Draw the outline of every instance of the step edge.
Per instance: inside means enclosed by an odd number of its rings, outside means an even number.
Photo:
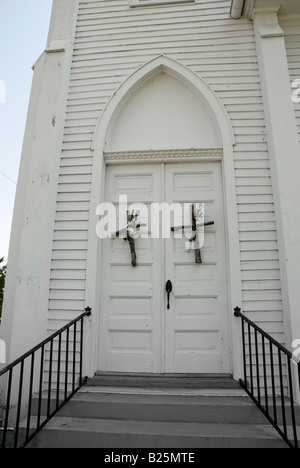
[[[80,432],[92,434],[98,434],[102,433],[106,434],[123,435],[137,435],[167,437],[188,437],[194,438],[237,439],[278,441],[282,440],[275,430],[271,426],[265,425],[230,424],[204,423],[163,423],[163,432],[154,431],[154,428],[162,425],[160,422],[138,421],[138,425],[131,421],[122,421],[124,427],[126,422],[128,426],[121,431],[120,420],[98,420],[103,426],[108,423],[109,427],[115,424],[117,429],[112,428],[96,427],[95,420],[88,418],[54,418],[42,431],[57,431],[78,433]],[[177,430],[187,428],[188,425],[190,429],[201,429],[206,431],[206,433],[184,433],[186,432]],[[207,433],[208,429],[223,429],[227,427],[227,432],[220,434]],[[75,425],[78,422],[84,422],[88,425],[84,427]],[[148,431],[141,431],[140,426],[144,424]],[[237,431],[233,435],[228,433],[229,428]],[[22,423],[20,427],[25,429],[26,425]],[[170,431],[173,425],[173,429],[177,426],[176,431]],[[244,433],[242,429],[247,429],[249,432]],[[89,424],[90,428],[87,427]]]

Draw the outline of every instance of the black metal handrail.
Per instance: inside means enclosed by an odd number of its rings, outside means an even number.
[[[0,427],[0,448],[25,448],[48,423],[87,382],[87,377],[83,377],[83,356],[84,318],[91,316],[91,310],[88,306],[84,313],[5,368],[0,373],[0,388],[4,389],[4,401],[1,394],[0,408],[3,412],[3,423]],[[37,405],[35,421],[32,415],[32,409],[34,401]],[[46,390],[44,386],[44,378],[47,374]],[[45,395],[46,404],[43,404],[43,395]],[[33,399],[36,391],[36,400]]]
[[[299,448],[299,444],[297,422],[297,414],[294,391],[297,386],[300,390],[300,363],[295,360],[292,353],[263,330],[242,313],[238,306],[234,312],[235,316],[242,319],[243,352],[244,376],[244,380],[239,380],[242,387],[270,422],[290,448]],[[295,372],[293,372],[293,366],[295,366]]]

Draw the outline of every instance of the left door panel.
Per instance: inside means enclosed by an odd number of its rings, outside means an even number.
[[[115,372],[140,372],[157,373],[161,372],[162,340],[161,314],[162,308],[162,298],[161,243],[161,239],[151,239],[150,234],[148,239],[137,239],[135,243],[137,258],[137,268],[132,268],[129,244],[122,239],[106,239],[102,241],[102,250],[100,316],[99,370]],[[141,202],[149,206],[154,202],[160,202],[162,194],[161,171],[161,165],[123,165],[121,166],[107,166],[106,171],[106,184],[105,201],[114,203],[118,211],[119,205],[119,197],[126,195],[128,199],[128,204]],[[138,220],[144,222],[142,216]]]

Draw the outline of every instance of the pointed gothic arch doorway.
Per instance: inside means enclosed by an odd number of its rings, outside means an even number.
[[[206,164],[213,165],[213,148],[222,146],[223,152],[222,162],[215,163],[220,169],[214,169],[211,173],[219,173],[211,178],[217,181],[216,186],[221,189],[222,197],[219,197],[220,207],[224,202],[226,208],[222,210],[224,217],[219,222],[221,228],[219,232],[224,242],[228,245],[227,229],[222,230],[222,224],[230,222],[232,235],[230,241],[232,246],[238,246],[238,230],[233,228],[237,226],[235,196],[233,189],[229,184],[234,181],[233,160],[233,149],[234,139],[229,119],[222,105],[214,93],[210,90],[205,82],[191,71],[176,62],[165,57],[160,57],[140,69],[125,82],[111,100],[100,119],[94,136],[93,147],[95,155],[95,167],[99,170],[94,172],[92,205],[96,206],[104,197],[104,190],[99,188],[99,177],[108,180],[116,169],[116,161],[122,162],[122,158],[126,158],[126,167],[133,169],[132,163],[138,161],[144,164],[144,171],[149,160],[155,157],[160,168],[164,166],[165,174],[172,169],[172,165],[176,161],[177,172],[180,164],[184,174],[187,170],[191,174],[195,172],[200,174]],[[173,139],[170,139],[170,135],[166,129],[160,133],[163,137],[167,135],[165,139],[161,137],[151,144],[145,137],[141,139],[141,132],[137,126],[139,122],[138,111],[139,103],[133,104],[140,93],[140,96],[150,83],[154,83],[156,79],[163,76],[170,78],[184,88],[186,92],[194,96],[195,101],[201,102],[191,124],[184,127],[184,137],[190,137],[188,147],[200,148],[201,163],[195,159],[195,153],[191,152],[186,153],[176,137],[176,128],[183,125],[180,115],[170,116],[169,120],[164,117],[162,123],[168,122],[171,127],[173,121]],[[230,357],[232,350],[235,357],[239,348],[239,338],[230,319],[230,309],[236,303],[240,303],[240,282],[239,271],[236,254],[234,255],[227,248],[228,256],[228,262],[222,260],[226,278],[231,280],[229,285],[223,284],[223,297],[227,296],[227,303],[223,302],[223,314],[227,316],[227,331],[230,322],[231,328],[225,337],[220,331],[213,333],[219,339],[206,342],[206,351],[216,349],[215,342],[226,343],[224,350],[219,349],[215,354],[219,356],[213,365],[212,350],[210,359],[204,360],[201,365],[191,366],[190,372],[205,372],[213,369],[217,372],[227,372],[231,369],[237,378],[240,374],[241,365],[237,357],[232,364]],[[166,345],[161,347],[164,351],[158,360],[153,359],[152,364],[139,366],[137,362],[133,368],[123,363],[119,368],[110,363],[107,352],[112,344],[119,342],[116,346],[124,351],[123,358],[126,354],[126,346],[121,334],[110,333],[111,327],[104,324],[108,324],[110,311],[116,311],[115,305],[106,307],[106,313],[102,302],[98,318],[98,322],[90,333],[94,343],[95,348],[100,344],[100,356],[99,360],[92,356],[92,362],[90,359],[91,374],[96,370],[102,369],[113,370],[135,371],[140,372],[145,371],[158,372],[162,370],[168,372],[175,371],[184,372],[184,363],[177,366],[175,358],[168,360],[174,364],[167,366],[165,357],[168,353]],[[99,305],[105,296],[115,300],[114,294],[92,286],[92,275],[98,279],[97,284],[101,284],[105,289],[105,278],[109,278],[107,274],[108,268],[118,275],[117,270],[108,265],[109,261],[105,260],[105,253],[110,252],[102,245],[98,251],[99,257],[95,258],[91,252],[92,246],[96,247],[94,233],[90,233],[89,244],[89,258],[87,276],[88,285],[87,298],[96,304],[95,309],[99,309]],[[195,338],[196,348],[191,347],[186,355],[197,355],[196,349],[198,344],[198,356],[202,352],[200,343],[204,343],[197,335],[197,328],[191,328],[189,338]],[[187,350],[189,341],[181,334],[177,332],[177,340],[174,326],[169,343],[179,343]],[[136,110],[135,125],[134,119],[125,117],[131,107]],[[147,338],[150,347],[156,348],[155,339],[149,341],[149,334]],[[172,142],[176,141],[174,153],[166,148],[172,148]],[[199,126],[206,131],[200,132],[195,128],[195,124]],[[161,177],[160,183],[166,186],[166,180]],[[110,184],[106,184],[106,196],[110,196],[107,191]],[[196,274],[203,274],[204,270],[199,269]],[[198,185],[198,192],[200,197],[201,187]],[[194,299],[200,299],[194,292]],[[123,331],[119,321],[118,329]],[[192,160],[197,166],[191,167]],[[106,334],[106,339],[102,334],[104,329]],[[230,200],[234,202],[229,209]],[[124,173],[125,169],[121,166],[121,172]],[[202,139],[199,143],[199,135],[202,135]],[[165,334],[160,333],[160,337],[165,337]],[[115,348],[114,352],[116,357],[118,353]],[[223,192],[222,185],[224,180],[225,182]],[[155,119],[155,125],[160,123]],[[103,268],[98,268],[101,262]],[[190,279],[196,284],[197,280]],[[160,363],[165,362],[164,368]],[[206,150],[206,157],[202,152]],[[161,328],[161,321],[157,328]],[[123,315],[117,312],[116,316]],[[140,146],[142,141],[145,146]],[[167,162],[172,164],[165,166]],[[219,295],[215,293],[215,299]],[[160,362],[159,366],[154,362]],[[148,117],[152,112],[146,114]],[[214,328],[210,325],[208,329]],[[174,101],[176,97],[173,93]],[[156,130],[155,135],[159,135]],[[162,269],[160,265],[157,269]],[[230,350],[230,341],[232,346]]]

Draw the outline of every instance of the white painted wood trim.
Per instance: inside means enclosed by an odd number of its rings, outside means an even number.
[[[134,92],[155,76],[164,71],[174,77],[186,84],[188,82],[191,89],[203,99],[217,121],[224,144],[230,144],[235,145],[235,137],[229,116],[223,104],[216,94],[205,80],[188,68],[177,61],[164,55],[161,55],[142,66],[136,71],[122,84],[109,101],[98,121],[93,138],[91,149],[105,151],[106,139],[102,141],[100,135],[105,127],[105,136],[107,137],[115,122],[119,112],[133,93]],[[215,97],[211,101],[211,95]],[[100,141],[102,146],[100,148]]]
[[[261,7],[255,8],[255,4],[254,4],[252,9],[250,13],[249,11],[249,16],[251,20],[254,20],[255,15],[273,15],[273,14],[277,16],[282,6],[277,4],[277,5],[266,7]],[[265,24],[273,24],[270,22],[265,22]],[[272,23],[275,24],[277,23]]]
[[[300,254],[299,242],[300,220],[295,214],[299,211],[298,202],[300,195],[298,176],[300,172],[299,144],[295,114],[291,98],[290,80],[284,35],[270,37],[264,35],[266,23],[279,29],[277,9],[254,11],[254,22],[262,88],[264,108],[266,116],[270,160],[276,212],[276,221],[278,236],[281,281],[282,285],[286,345],[290,348],[293,339],[298,339],[300,335],[300,318],[299,313],[300,293],[298,285]]]
[[[110,152],[104,153],[104,160],[106,164],[132,163],[143,162],[156,162],[160,163],[167,162],[180,162],[203,161],[220,161],[223,156],[223,152],[222,148],[218,148],[214,149],[171,150],[157,151],[125,152]]]
[[[259,21],[259,29],[256,28],[256,32],[263,38],[267,38],[282,37],[284,36],[284,32],[280,26],[278,22],[278,14],[281,7],[279,6],[273,6],[275,7],[263,8],[253,8],[251,15],[251,20],[255,20],[256,25]]]
[[[92,148],[94,152],[94,164],[93,171],[88,246],[88,251],[86,281],[86,301],[93,308],[94,312],[88,338],[92,348],[98,343],[99,287],[101,280],[100,274],[101,246],[97,237],[95,226],[96,211],[97,207],[104,199],[105,165],[104,156],[107,137],[116,120],[120,111],[130,96],[141,86],[151,78],[157,74],[165,71],[180,80],[189,87],[204,100],[218,124],[222,138],[224,155],[223,160],[224,193],[225,203],[224,207],[228,234],[227,243],[228,258],[229,298],[229,313],[232,317],[231,330],[233,372],[234,378],[239,379],[242,375],[242,348],[240,326],[240,321],[234,318],[233,308],[242,305],[242,290],[239,237],[236,187],[235,183],[234,160],[233,152],[235,143],[235,138],[230,119],[224,106],[212,88],[198,75],[182,64],[163,55],[161,55],[140,68],[124,82],[109,101],[99,120],[93,137]],[[93,375],[97,370],[97,363],[96,356],[90,349],[89,354],[86,360],[88,375]]]
[[[70,41],[69,39],[62,39],[64,40],[60,40],[52,41],[45,51],[47,53],[55,53],[63,51],[65,51],[67,46]]]
[[[250,20],[250,15],[254,7],[255,1],[256,0],[245,0],[243,9],[242,14],[243,12],[243,16],[248,17]]]

